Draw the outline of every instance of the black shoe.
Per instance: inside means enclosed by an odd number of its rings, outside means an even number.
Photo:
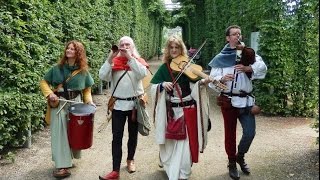
[[[248,175],[250,174],[250,170],[249,166],[245,163],[244,156],[238,155],[237,156],[236,162],[240,165],[240,167],[244,174]]]
[[[241,179],[240,178],[240,177],[239,173],[237,169],[236,162],[229,162],[228,167],[229,171],[229,175],[232,179],[237,180]]]

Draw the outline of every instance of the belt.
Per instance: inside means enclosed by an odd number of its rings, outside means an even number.
[[[195,100],[191,100],[189,101],[177,103],[172,103],[171,101],[171,107],[181,107],[190,106],[196,104]]]
[[[222,95],[233,96],[243,97],[252,96],[252,94],[250,93],[242,92],[238,94],[233,93],[229,93],[221,92]]]
[[[63,97],[67,99],[73,99],[77,97],[81,92],[82,91],[76,90],[74,91],[67,91],[65,95],[65,92],[55,92],[55,94],[59,97]],[[67,96],[69,97],[64,97]]]
[[[132,101],[138,98],[136,97],[132,97],[124,98],[114,97],[118,100],[121,100]]]

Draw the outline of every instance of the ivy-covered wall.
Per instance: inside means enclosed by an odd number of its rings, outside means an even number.
[[[298,5],[292,10],[288,11],[286,2],[277,0],[266,1],[262,0],[238,1],[214,0],[178,0],[184,6],[180,11],[180,15],[174,25],[180,25],[184,28],[183,35],[184,40],[192,43],[194,47],[199,47],[204,38],[208,40],[202,51],[202,64],[204,68],[209,68],[205,65],[222,49],[225,44],[225,29],[230,25],[236,24],[240,26],[242,30],[243,40],[245,44],[250,46],[250,33],[260,31],[259,51],[257,53],[262,56],[268,67],[268,72],[265,80],[254,81],[255,90],[254,93],[257,98],[257,102],[262,108],[265,115],[296,116],[313,117],[318,115],[319,83],[319,2],[315,0],[305,0],[297,1]]]
[[[99,84],[98,71],[111,47],[112,44],[118,43],[118,39],[125,35],[131,36],[135,41],[137,47],[142,57],[147,60],[157,54],[157,50],[161,44],[162,24],[155,21],[160,17],[155,15],[156,11],[161,14],[165,10],[162,1],[158,0],[151,2],[147,0],[46,0],[39,1],[33,0],[11,0],[9,1],[0,1],[0,152],[6,147],[21,145],[25,139],[27,129],[30,128],[34,131],[42,127],[45,108],[45,99],[42,95],[39,88],[39,82],[47,70],[59,60],[66,42],[73,39],[81,41],[85,46],[90,67],[90,71],[94,78],[95,82],[93,89],[95,92]],[[156,5],[157,10],[148,10]],[[31,127],[28,125],[31,121]]]

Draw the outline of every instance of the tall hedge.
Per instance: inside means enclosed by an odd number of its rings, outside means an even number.
[[[93,89],[94,93],[99,85],[98,71],[111,47],[112,44],[118,43],[119,38],[125,35],[131,36],[135,40],[137,47],[143,58],[147,60],[151,57],[157,54],[157,50],[161,44],[161,36],[163,24],[159,24],[154,20],[160,17],[147,10],[155,4],[159,4],[157,12],[163,12],[164,7],[162,1],[158,0],[151,2],[147,0],[46,0],[39,1],[33,0],[10,0],[8,1],[0,1],[0,115],[0,153],[5,147],[20,146],[25,139],[27,129],[30,128],[35,131],[44,126],[43,120],[45,109],[45,100],[40,91],[39,86],[39,82],[42,78],[47,70],[58,61],[63,51],[64,46],[67,41],[75,39],[81,41],[85,46],[90,67],[90,71],[95,81]]]
[[[262,0],[240,1],[210,0],[178,0],[184,6],[178,12],[174,12],[179,18],[172,26],[179,25],[183,27],[183,37],[186,42],[191,42],[193,47],[199,47],[203,39],[207,39],[207,43],[202,52],[202,64],[204,68],[208,68],[206,65],[223,47],[226,44],[224,31],[230,25],[236,24],[240,26],[242,30],[243,40],[246,45],[250,46],[250,33],[260,31],[259,51],[257,53],[261,55],[268,67],[268,71],[266,79],[254,82],[255,89],[254,94],[257,95],[257,102],[263,109],[263,113],[267,115],[296,116],[302,116],[313,117],[318,114],[319,72],[319,2],[315,0],[308,0],[296,1],[297,6],[292,9],[288,8],[287,2],[275,0],[266,1]]]

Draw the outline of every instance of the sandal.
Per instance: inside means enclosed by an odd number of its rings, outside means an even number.
[[[60,179],[67,177],[71,175],[71,174],[68,169],[64,168],[60,168],[62,169],[57,169],[53,172],[53,176],[57,178],[62,178]]]

